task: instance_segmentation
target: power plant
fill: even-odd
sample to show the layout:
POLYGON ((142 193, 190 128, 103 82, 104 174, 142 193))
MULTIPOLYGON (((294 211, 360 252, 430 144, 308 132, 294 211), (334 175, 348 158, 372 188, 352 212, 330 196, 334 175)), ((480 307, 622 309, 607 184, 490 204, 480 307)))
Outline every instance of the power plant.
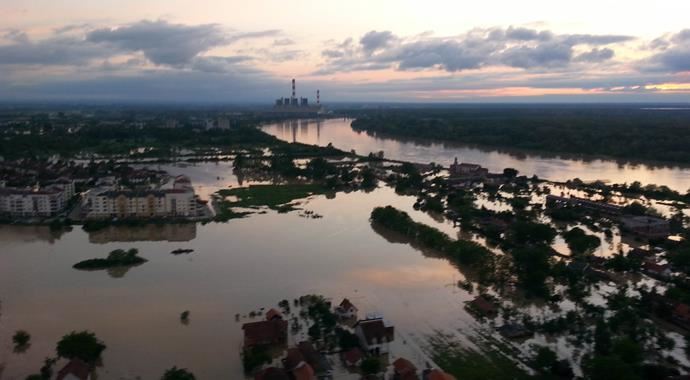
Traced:
POLYGON ((315 113, 317 114, 325 112, 320 102, 320 90, 316 91, 316 105, 311 105, 308 98, 304 97, 297 98, 296 93, 296 83, 294 77, 292 80, 292 90, 291 97, 280 98, 276 99, 274 107, 274 112, 287 113, 315 113))

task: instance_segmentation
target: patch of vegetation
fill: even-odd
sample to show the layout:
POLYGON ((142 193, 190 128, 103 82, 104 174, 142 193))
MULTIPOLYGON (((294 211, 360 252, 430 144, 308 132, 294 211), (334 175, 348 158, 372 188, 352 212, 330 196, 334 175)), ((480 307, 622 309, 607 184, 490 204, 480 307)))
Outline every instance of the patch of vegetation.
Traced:
POLYGON ((441 337, 435 336, 430 339, 433 360, 445 371, 455 376, 459 379, 468 380, 483 380, 487 379, 498 380, 516 380, 529 379, 532 377, 528 373, 496 349, 487 349, 480 352, 459 346, 457 343, 448 341, 441 337))
POLYGON ((15 332, 12 338, 12 341, 14 345, 14 352, 23 352, 29 347, 31 337, 29 333, 23 330, 19 330, 15 332))
POLYGON ((565 240, 573 255, 591 254, 597 248, 601 245, 601 240, 599 237, 592 235, 588 235, 583 229, 576 227, 563 234, 565 240))
POLYGON ((121 249, 115 250, 110 252, 107 258, 98 258, 85 260, 78 263, 73 266, 75 269, 86 270, 98 270, 116 267, 123 267, 139 265, 149 261, 137 255, 139 250, 133 248, 126 251, 121 249))
POLYGON ((551 106, 547 107, 509 106, 489 107, 461 107, 396 109, 351 111, 350 115, 356 118, 352 123, 352 129, 385 135, 457 141, 461 143, 560 154, 595 156, 606 156, 634 160, 645 160, 690 163, 690 151, 686 148, 690 142, 690 130, 686 128, 690 121, 690 112, 658 112, 642 109, 637 106, 551 106))
POLYGON ((164 375, 162 376, 161 380, 196 380, 196 378, 193 373, 192 373, 186 369, 182 368, 178 368, 175 366, 165 371, 164 375))
POLYGON ((58 356, 67 359, 80 359, 86 363, 93 364, 99 359, 102 353, 106 349, 106 345, 96 337, 94 333, 87 331, 76 332, 74 331, 66 335, 58 342, 56 349, 58 356))
POLYGON ((280 210, 284 206, 298 199, 302 199, 313 195, 326 193, 329 190, 321 184, 311 183, 307 184, 292 184, 270 185, 252 185, 246 188, 226 189, 221 190, 217 193, 224 198, 231 196, 237 197, 238 201, 231 201, 223 200, 223 208, 230 207, 255 208, 263 206, 276 210, 280 210))

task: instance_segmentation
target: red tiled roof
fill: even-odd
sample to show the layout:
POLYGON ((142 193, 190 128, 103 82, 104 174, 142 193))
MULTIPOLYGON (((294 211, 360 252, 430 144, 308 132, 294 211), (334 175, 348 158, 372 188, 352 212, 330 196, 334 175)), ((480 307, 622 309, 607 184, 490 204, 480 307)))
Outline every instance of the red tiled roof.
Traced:
POLYGON ((273 308, 271 308, 266 314, 266 320, 271 320, 275 318, 277 318, 282 319, 283 317, 281 313, 275 309, 273 308))
POLYGON ((674 316, 686 319, 690 319, 690 306, 681 302, 674 307, 673 312, 674 316))
POLYGON ((244 347, 246 348, 261 345, 270 345, 284 343, 287 339, 288 322, 283 320, 273 320, 271 321, 263 321, 247 323, 242 326, 244 333, 244 347))
POLYGON ((357 308, 349 301, 350 300, 346 298, 340 303, 339 307, 346 311, 353 309, 357 310, 357 308))
POLYGON ((62 380, 66 378, 70 374, 76 377, 81 380, 88 380, 91 372, 90 367, 86 363, 79 359, 71 359, 68 364, 59 371, 56 380, 62 380))
POLYGON ((492 302, 483 296, 479 296, 469 303, 469 306, 479 312, 486 314, 491 314, 497 312, 497 306, 492 302))
POLYGON ((404 358, 397 358, 393 363, 394 370, 396 375, 403 376, 407 376, 410 374, 416 374, 416 367, 408 360, 404 358))
POLYGON ((363 355, 362 351, 358 348, 352 348, 352 349, 344 353, 343 354, 343 358, 347 365, 352 366, 357 365, 357 364, 363 357, 363 355))
POLYGON ((364 320, 357 322, 357 327, 361 328, 363 334, 368 344, 375 344, 374 340, 378 341, 375 343, 382 342, 389 342, 393 341, 394 337, 394 327, 390 326, 386 327, 382 319, 374 319, 372 320, 364 320))
POLYGON ((315 379, 314 374, 314 372, 312 368, 309 364, 306 364, 291 372, 295 380, 313 380, 315 379))

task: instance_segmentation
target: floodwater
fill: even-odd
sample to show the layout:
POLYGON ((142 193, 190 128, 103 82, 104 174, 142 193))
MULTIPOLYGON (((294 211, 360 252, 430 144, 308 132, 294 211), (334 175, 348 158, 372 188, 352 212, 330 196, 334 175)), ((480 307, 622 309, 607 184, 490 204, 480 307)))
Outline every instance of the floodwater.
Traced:
MULTIPOLYGON (((373 230, 367 218, 374 207, 392 204, 409 212, 417 220, 457 235, 451 224, 412 209, 415 197, 398 196, 388 187, 370 192, 338 193, 333 200, 319 195, 306 200, 302 207, 324 216, 320 219, 301 218, 298 212, 281 214, 271 211, 222 224, 218 223, 136 227, 115 227, 89 234, 78 228, 60 234, 41 227, 0 226, 0 379, 21 379, 38 371, 45 358, 54 355, 55 345, 61 336, 74 330, 91 330, 107 344, 99 379, 155 379, 172 366, 189 368, 200 379, 241 379, 242 374, 239 350, 242 340, 241 324, 249 319, 235 320, 235 315, 273 306, 279 301, 311 293, 323 294, 337 302, 347 296, 360 308, 360 314, 378 312, 396 325, 397 335, 392 357, 405 356, 422 366, 426 359, 422 351, 425 336, 439 329, 451 333, 462 330, 465 335, 483 327, 465 312, 463 303, 473 296, 454 285, 464 276, 445 260, 426 257, 407 244, 391 243, 395 238, 385 237, 373 230), (117 248, 137 248, 149 262, 125 271, 76 271, 71 265, 84 259, 103 256, 117 248), (11 336, 18 329, 27 330, 32 336, 30 348, 24 353, 13 353, 11 336), (173 255, 169 252, 178 248, 192 248, 196 251, 188 255, 173 255), (190 310, 190 324, 180 324, 180 312, 190 310)), ((200 189, 222 188, 239 181, 231 174, 229 165, 197 164, 191 166, 166 168, 173 174, 188 174, 200 189)))
POLYGON ((457 157, 460 161, 480 164, 496 173, 508 167, 516 168, 522 175, 535 176, 553 181, 565 181, 569 179, 579 178, 585 181, 603 180, 612 183, 620 183, 638 181, 644 184, 664 185, 683 193, 690 189, 690 167, 658 166, 643 164, 620 163, 612 160, 601 159, 583 160, 552 157, 521 153, 514 153, 493 149, 481 149, 455 143, 425 141, 372 136, 366 133, 354 131, 350 126, 352 119, 327 119, 325 120, 304 120, 283 122, 266 125, 263 130, 283 140, 324 146, 329 144, 346 151, 354 150, 359 154, 383 151, 386 158, 421 163, 435 163, 447 166, 457 157))

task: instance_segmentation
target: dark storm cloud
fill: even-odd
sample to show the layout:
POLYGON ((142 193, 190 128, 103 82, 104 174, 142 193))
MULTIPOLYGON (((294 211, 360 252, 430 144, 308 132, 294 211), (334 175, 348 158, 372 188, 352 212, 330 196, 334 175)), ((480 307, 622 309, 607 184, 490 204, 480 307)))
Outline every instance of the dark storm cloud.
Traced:
POLYGON ((628 36, 614 35, 566 34, 559 35, 550 31, 538 30, 520 27, 475 29, 463 35, 455 37, 441 38, 427 36, 411 39, 400 38, 389 32, 370 31, 361 38, 359 46, 353 46, 350 39, 340 44, 330 46, 323 50, 322 54, 327 60, 326 65, 320 69, 318 73, 334 73, 340 71, 371 70, 373 66, 384 69, 393 67, 402 70, 415 70, 431 68, 438 68, 451 72, 494 66, 506 66, 525 69, 564 68, 575 62, 598 63, 613 58, 613 50, 608 48, 598 49, 576 56, 573 49, 578 46, 602 46, 626 42, 634 39, 628 36))
POLYGON ((142 21, 125 27, 97 29, 87 34, 86 40, 93 43, 109 45, 116 49, 132 52, 141 51, 152 62, 156 64, 162 64, 175 66, 190 63, 192 59, 201 53, 227 43, 227 37, 218 25, 211 24, 195 26, 189 26, 178 24, 171 24, 165 21, 142 21))
POLYGON ((279 30, 271 30, 233 34, 229 34, 216 24, 191 25, 175 24, 160 20, 158 21, 142 21, 122 27, 97 29, 87 33, 86 40, 92 43, 103 44, 125 52, 142 52, 153 63, 159 65, 181 66, 191 63, 194 58, 201 54, 214 48, 231 44, 240 40, 269 37, 279 35, 279 30))
POLYGON ((387 46, 396 39, 392 32, 388 31, 384 31, 380 32, 376 31, 370 31, 363 36, 360 40, 360 44, 365 52, 370 53, 387 46))
POLYGON ((594 48, 587 52, 582 53, 575 57, 575 61, 584 62, 601 62, 609 60, 613 57, 615 53, 612 49, 608 48, 594 48))
POLYGON ((107 49, 87 43, 80 39, 69 37, 57 37, 39 41, 30 41, 25 35, 21 38, 14 38, 11 44, 0 45, 0 64, 48 65, 80 65, 88 62, 92 59, 106 57, 113 53, 107 49))
POLYGON ((675 34, 662 37, 654 40, 651 47, 659 51, 649 58, 642 62, 640 66, 643 71, 658 71, 683 72, 690 71, 690 29, 686 29, 675 34))

